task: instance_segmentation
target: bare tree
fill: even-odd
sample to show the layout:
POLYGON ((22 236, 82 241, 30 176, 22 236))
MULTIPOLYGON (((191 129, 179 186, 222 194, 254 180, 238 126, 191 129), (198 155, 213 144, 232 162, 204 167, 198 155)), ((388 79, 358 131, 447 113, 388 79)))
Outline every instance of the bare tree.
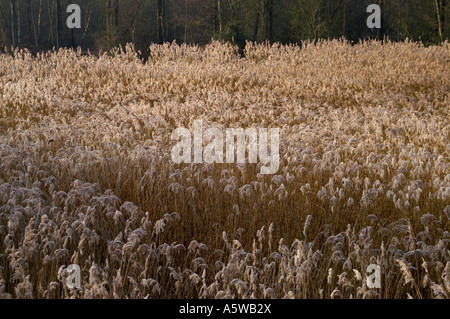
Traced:
POLYGON ((16 44, 15 37, 15 30, 16 12, 16 2, 13 0, 10 1, 11 17, 11 35, 12 45, 14 48, 16 44))
POLYGON ((54 14, 55 0, 49 1, 51 0, 48 0, 47 3, 48 15, 49 19, 50 33, 49 31, 48 41, 52 40, 51 41, 53 47, 55 46, 54 31, 54 14), (50 3, 51 1, 51 5, 50 7, 50 3))
POLYGON ((165 42, 165 35, 166 15, 166 4, 165 0, 157 0, 157 39, 158 43, 161 43, 165 42))
POLYGON ((343 5, 343 25, 342 34, 345 38, 346 32, 346 14, 347 0, 344 0, 343 5))
POLYGON ((36 28, 34 22, 33 12, 32 8, 32 4, 31 0, 27 0, 26 5, 27 3, 27 34, 29 43, 31 44, 33 39, 34 44, 37 48, 38 45, 37 40, 37 35, 36 28))
POLYGON ((272 41, 273 35, 273 0, 263 0, 263 9, 264 7, 263 20, 264 20, 263 27, 264 40, 267 40, 272 41))
POLYGON ((60 0, 56 0, 56 16, 57 34, 57 48, 59 48, 61 44, 62 40, 61 32, 62 28, 61 21, 61 5, 60 0))
POLYGON ((187 42, 187 38, 188 22, 188 0, 185 0, 185 13, 184 30, 184 41, 185 43, 187 42))
POLYGON ((21 43, 21 31, 20 14, 20 9, 19 2, 20 1, 16 0, 16 4, 17 20, 17 44, 20 45, 21 43))
POLYGON ((114 0, 114 14, 113 12, 114 16, 114 25, 117 27, 119 24, 119 0, 114 0))
POLYGON ((85 25, 83 34, 81 43, 81 47, 84 45, 89 27, 91 19, 92 11, 92 1, 89 1, 88 5, 87 14, 85 20, 85 25))
POLYGON ((39 5, 38 15, 37 24, 37 29, 36 44, 38 47, 40 38, 41 30, 41 18, 42 10, 43 0, 40 0, 39 5))
MULTIPOLYGON (((7 30, 8 28, 5 16, 0 6, 0 21, 1 19, 0 28, 0 43, 2 43, 5 45, 6 45, 8 41, 7 36, 7 30)), ((2 49, 0 46, 0 50, 2 49)))
POLYGON ((439 1, 437 0, 435 0, 436 10, 438 25, 438 32, 441 44, 443 42, 443 38, 441 22, 440 11, 439 1))
POLYGON ((260 21, 260 1, 258 1, 257 4, 256 16, 255 19, 253 31, 253 40, 257 42, 259 29, 260 21))
POLYGON ((222 22, 222 11, 221 0, 217 0, 217 11, 219 27, 219 32, 221 33, 223 31, 222 22))
POLYGON ((138 5, 135 12, 133 22, 132 33, 131 31, 132 37, 132 42, 134 45, 136 41, 135 37, 135 33, 140 10, 142 5, 142 0, 139 0, 138 3, 138 5))

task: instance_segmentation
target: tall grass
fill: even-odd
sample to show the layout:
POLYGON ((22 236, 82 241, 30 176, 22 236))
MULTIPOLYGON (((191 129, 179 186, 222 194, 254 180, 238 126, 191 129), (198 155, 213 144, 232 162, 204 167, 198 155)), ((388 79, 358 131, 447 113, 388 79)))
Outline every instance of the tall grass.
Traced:
POLYGON ((61 50, 32 57, 26 50, 0 56, 0 298, 450 298, 450 188, 449 137, 450 48, 448 44, 426 48, 416 43, 362 42, 353 46, 337 40, 291 46, 248 44, 243 59, 230 44, 213 43, 203 48, 176 44, 151 45, 151 58, 144 64, 131 46, 95 56, 82 56, 80 51, 61 50), (171 131, 180 126, 191 128, 198 118, 208 127, 281 127, 280 168, 276 176, 259 175, 259 164, 174 164, 171 160, 171 131), (67 265, 75 263, 82 267, 81 289, 70 289, 65 282, 67 265), (368 289, 366 268, 370 263, 381 266, 381 289, 368 289))

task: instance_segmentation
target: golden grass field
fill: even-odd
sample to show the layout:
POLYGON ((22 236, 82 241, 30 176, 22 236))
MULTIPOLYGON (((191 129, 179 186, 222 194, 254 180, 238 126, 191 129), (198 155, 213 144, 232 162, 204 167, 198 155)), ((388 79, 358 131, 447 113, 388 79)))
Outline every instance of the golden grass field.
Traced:
POLYGON ((205 47, 170 44, 150 46, 151 58, 144 64, 131 46, 95 56, 67 49, 32 56, 27 52, 0 55, 0 298, 450 298, 450 44, 426 47, 416 43, 362 42, 353 46, 341 39, 291 46, 248 44, 243 59, 232 45, 214 42, 205 47), (190 128, 200 118, 206 126, 222 128, 243 127, 280 128, 280 168, 275 175, 259 175, 260 164, 173 164, 170 153, 175 143, 169 138, 176 127, 190 128), (66 268, 72 263, 81 266, 81 288, 68 288, 66 268), (381 268, 381 288, 368 288, 366 268, 373 263, 381 268))

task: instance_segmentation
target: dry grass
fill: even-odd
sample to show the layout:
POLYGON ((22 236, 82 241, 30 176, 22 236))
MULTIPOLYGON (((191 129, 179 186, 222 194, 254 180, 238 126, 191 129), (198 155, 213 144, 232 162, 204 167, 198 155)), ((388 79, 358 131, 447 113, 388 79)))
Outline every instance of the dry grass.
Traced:
POLYGON ((32 57, 26 51, 0 57, 0 298, 426 298, 450 298, 450 207, 449 140, 450 44, 426 48, 414 43, 392 43, 366 42, 353 46, 343 41, 326 41, 315 44, 303 43, 303 47, 248 45, 245 59, 239 57, 234 46, 214 43, 204 48, 172 45, 151 46, 152 58, 144 65, 131 47, 95 57, 65 50, 32 57), (259 175, 259 164, 174 165, 170 159, 171 131, 180 126, 191 128, 197 118, 212 127, 281 127, 280 169, 276 176, 259 175), (82 269, 82 288, 70 290, 65 283, 65 268, 75 262, 82 269), (365 270, 370 263, 381 266, 382 288, 368 289, 365 270))

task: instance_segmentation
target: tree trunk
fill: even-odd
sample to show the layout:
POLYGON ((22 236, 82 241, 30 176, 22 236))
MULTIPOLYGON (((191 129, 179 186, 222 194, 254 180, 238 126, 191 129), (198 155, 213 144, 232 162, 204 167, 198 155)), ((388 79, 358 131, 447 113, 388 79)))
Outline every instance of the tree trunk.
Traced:
POLYGON ((37 40, 36 27, 35 29, 33 14, 31 0, 27 0, 27 32, 28 40, 30 45, 33 44, 37 47, 37 40), (34 41, 31 40, 34 39, 34 41))
POLYGON ((115 0, 114 5, 114 25, 117 26, 119 25, 119 0, 115 0))
POLYGON ((443 22, 443 28, 442 26, 443 32, 443 36, 444 38, 448 38, 448 0, 444 0, 441 2, 442 8, 441 12, 443 13, 443 17, 441 17, 441 19, 443 22))
POLYGON ((87 33, 90 23, 92 12, 92 1, 89 1, 88 10, 87 18, 86 18, 85 22, 85 26, 82 38, 81 45, 79 46, 83 47, 84 44, 86 39, 87 33))
POLYGON ((269 42, 272 42, 273 40, 273 11, 274 5, 273 0, 268 0, 268 38, 269 42))
POLYGON ((221 0, 217 0, 217 9, 218 19, 219 27, 219 31, 221 34, 223 30, 222 25, 222 15, 221 0))
POLYGON ((31 0, 27 0, 26 3, 26 19, 27 21, 26 28, 27 44, 30 45, 32 44, 32 29, 31 25, 32 21, 31 16, 31 0))
MULTIPOLYGON (((383 26, 383 22, 382 20, 381 27, 382 28, 378 28, 377 31, 377 36, 378 40, 383 40, 383 33, 384 35, 383 26)), ((382 13, 384 8, 383 4, 383 0, 379 0, 378 3, 379 7, 380 5, 381 11, 382 13)))
POLYGON ((184 41, 186 44, 187 40, 187 36, 188 22, 188 0, 185 0, 185 17, 184 34, 184 41))
POLYGON ((165 42, 165 25, 166 17, 165 19, 166 14, 165 12, 166 8, 165 4, 165 0, 157 0, 157 40, 160 44, 165 42))
POLYGON ((142 0, 139 0, 137 9, 136 10, 133 21, 132 36, 132 42, 134 46, 135 44, 135 34, 137 22, 139 15, 140 9, 142 4, 142 0))
POLYGON ((256 14, 256 18, 254 26, 253 35, 253 40, 256 41, 258 40, 258 36, 260 20, 260 12, 259 7, 256 14))
POLYGON ((56 15, 57 33, 57 48, 60 48, 61 42, 62 44, 61 29, 62 29, 61 22, 61 5, 60 0, 56 0, 56 15))
POLYGON ((37 32, 36 43, 37 47, 39 45, 41 29, 41 18, 42 8, 43 0, 40 0, 38 15, 37 28, 37 32))
POLYGON ((71 31, 71 47, 74 48, 76 47, 75 42, 74 28, 73 28, 69 31, 71 31))
POLYGON ((17 44, 20 45, 21 43, 21 32, 20 15, 20 9, 18 0, 16 0, 16 4, 17 18, 17 44))
POLYGON ((111 20, 111 15, 112 17, 111 10, 111 0, 105 0, 106 6, 106 22, 105 24, 106 36, 108 40, 110 36, 110 30, 112 21, 111 20))
POLYGON ((344 0, 343 7, 343 25, 342 36, 345 37, 346 35, 346 8, 347 0, 344 0))
POLYGON ((54 22, 54 14, 55 0, 54 0, 52 1, 51 2, 51 7, 50 5, 50 1, 47 1, 47 5, 49 20, 50 30, 48 40, 52 42, 52 47, 56 46, 55 45, 54 22))
POLYGON ((273 33, 273 0, 264 0, 263 3, 263 34, 264 40, 272 41, 273 33))
MULTIPOLYGON (((8 44, 7 29, 8 29, 7 26, 5 16, 1 8, 0 9, 0 14, 2 24, 1 22, 0 26, 0 43, 2 43, 6 48, 7 42, 8 44)), ((2 49, 2 47, 1 46, 0 49, 0 53, 2 49)))
POLYGON ((11 0, 10 4, 11 10, 11 33, 12 45, 14 48, 16 44, 15 37, 15 26, 16 16, 15 1, 13 0, 11 0))
POLYGON ((440 10, 438 0, 435 0, 436 9, 438 25, 438 31, 441 44, 443 41, 442 27, 441 25, 440 10))

